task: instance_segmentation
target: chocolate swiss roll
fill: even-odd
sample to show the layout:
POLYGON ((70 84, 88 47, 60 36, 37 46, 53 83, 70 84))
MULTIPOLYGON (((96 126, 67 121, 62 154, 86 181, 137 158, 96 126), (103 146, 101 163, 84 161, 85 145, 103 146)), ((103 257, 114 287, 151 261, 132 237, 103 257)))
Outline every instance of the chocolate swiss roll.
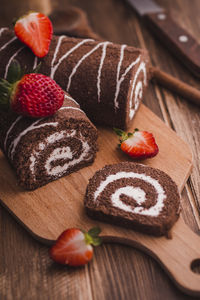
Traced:
POLYGON ((95 41, 91 39, 77 39, 64 36, 58 37, 54 36, 51 42, 49 53, 42 60, 35 57, 31 51, 15 37, 13 32, 3 27, 0 31, 0 77, 6 77, 10 63, 14 58, 18 60, 25 69, 26 66, 30 70, 35 67, 41 61, 41 67, 39 72, 49 76, 55 80, 64 90, 68 92, 77 100, 81 107, 87 114, 90 119, 96 123, 118 127, 124 129, 128 127, 136 112, 142 99, 149 80, 149 59, 147 51, 124 45, 119 45, 106 41, 95 41))
POLYGON ((119 164, 109 165, 96 172, 94 176, 89 181, 86 192, 84 203, 87 212, 90 217, 103 221, 126 227, 149 234, 160 236, 166 234, 178 218, 180 211, 180 196, 175 182, 163 171, 139 164, 130 162, 124 162, 119 164))
POLYGON ((53 116, 39 119, 33 119, 26 117, 19 116, 12 112, 6 113, 0 111, 0 146, 13 168, 15 169, 19 183, 24 189, 32 190, 44 185, 51 181, 78 170, 92 163, 94 160, 97 149, 97 130, 84 113, 76 102, 66 93, 63 105, 53 116))

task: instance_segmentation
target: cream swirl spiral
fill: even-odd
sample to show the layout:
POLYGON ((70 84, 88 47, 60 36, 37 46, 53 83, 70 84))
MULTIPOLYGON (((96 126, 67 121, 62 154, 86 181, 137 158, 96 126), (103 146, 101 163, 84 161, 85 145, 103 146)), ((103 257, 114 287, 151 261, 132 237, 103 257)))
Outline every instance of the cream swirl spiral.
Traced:
POLYGON ((129 162, 124 162, 119 164, 109 165, 98 171, 95 174, 90 180, 87 189, 84 203, 89 216, 111 223, 143 231, 143 232, 158 235, 162 235, 172 226, 178 217, 179 213, 180 196, 176 185, 173 181, 167 174, 160 170, 143 165, 129 162))

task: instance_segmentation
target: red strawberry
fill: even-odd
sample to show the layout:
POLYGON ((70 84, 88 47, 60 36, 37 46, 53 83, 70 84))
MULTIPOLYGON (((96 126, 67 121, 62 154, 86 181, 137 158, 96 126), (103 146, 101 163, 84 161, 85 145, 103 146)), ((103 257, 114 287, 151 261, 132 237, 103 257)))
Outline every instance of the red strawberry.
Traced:
POLYGON ((33 73, 24 75, 20 80, 21 74, 20 67, 18 61, 13 61, 10 68, 9 68, 7 80, 3 79, 0 79, 0 107, 5 108, 10 108, 17 113, 22 115, 36 118, 49 116, 53 114, 62 106, 64 99, 64 92, 56 82, 49 77, 42 74, 33 73), (14 75, 15 79, 13 79, 12 74, 14 75))
POLYGON ((35 12, 29 12, 28 14, 23 16, 17 20, 15 24, 14 29, 16 36, 31 49, 36 56, 40 57, 44 57, 48 53, 50 44, 52 38, 53 30, 52 24, 48 17, 41 13, 35 12))
POLYGON ((115 133, 119 136, 120 136, 120 142, 119 147, 120 145, 121 150, 133 158, 140 159, 144 159, 153 157, 157 154, 159 150, 154 138, 152 134, 146 131, 140 131, 137 129, 132 133, 127 133, 119 129, 114 128, 115 133))
POLYGON ((66 264, 72 266, 79 266, 87 264, 91 260, 93 256, 93 248, 91 244, 95 246, 100 245, 101 241, 100 237, 98 237, 100 230, 99 228, 92 228, 87 232, 83 232, 79 229, 75 228, 71 228, 63 232, 58 238, 56 242, 50 249, 49 253, 51 258, 56 262, 62 264, 66 264))

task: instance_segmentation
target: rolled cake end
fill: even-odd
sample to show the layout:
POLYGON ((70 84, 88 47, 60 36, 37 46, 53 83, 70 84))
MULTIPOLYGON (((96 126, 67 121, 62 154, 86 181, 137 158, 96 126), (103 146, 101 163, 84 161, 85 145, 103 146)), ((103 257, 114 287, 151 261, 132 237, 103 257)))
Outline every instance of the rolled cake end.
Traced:
POLYGON ((120 226, 126 227, 134 230, 139 231, 152 235, 159 236, 167 234, 170 229, 179 217, 180 211, 180 196, 176 184, 167 174, 160 170, 156 169, 141 164, 126 162, 110 165, 108 165, 96 172, 94 176, 89 181, 85 195, 84 204, 88 215, 93 218, 120 226))
POLYGON ((91 164, 94 160, 97 149, 97 130, 89 120, 76 102, 66 93, 63 106, 51 117, 36 119, 27 118, 10 113, 9 117, 4 115, 0 115, 0 123, 3 127, 1 138, 1 147, 16 172, 18 181, 21 186, 26 189, 31 190, 35 189, 61 177, 69 174, 91 164))

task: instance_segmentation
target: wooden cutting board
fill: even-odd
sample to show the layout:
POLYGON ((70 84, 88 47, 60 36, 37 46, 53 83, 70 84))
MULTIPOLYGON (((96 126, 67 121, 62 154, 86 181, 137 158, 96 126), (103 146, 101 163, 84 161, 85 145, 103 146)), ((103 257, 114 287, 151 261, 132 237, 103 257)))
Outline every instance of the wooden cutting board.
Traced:
MULTIPOLYGON (((120 150, 116 149, 117 142, 117 138, 111 129, 99 128, 99 151, 93 165, 79 171, 47 185, 34 191, 28 192, 21 189, 17 184, 15 175, 2 153, 0 155, 0 180, 1 184, 0 195, 1 202, 14 216, 35 238, 44 243, 49 244, 58 237, 63 230, 70 227, 78 227, 86 230, 96 225, 101 226, 103 241, 114 242, 118 242, 130 245, 142 249, 157 260, 165 269, 177 285, 180 288, 187 293, 195 295, 200 295, 200 276, 191 271, 191 263, 194 264, 196 259, 200 259, 200 238, 189 229, 180 218, 172 230, 172 240, 165 237, 158 238, 152 237, 129 230, 92 220, 86 216, 83 205, 83 199, 88 181, 95 171, 101 168, 106 164, 129 160, 120 150)), ((142 104, 133 122, 132 130, 136 127, 142 130, 148 130, 154 133, 157 142, 160 150, 159 154, 154 158, 144 161, 144 164, 161 169, 170 175, 178 185, 181 192, 187 180, 192 168, 192 157, 191 152, 187 144, 183 141, 153 113, 142 104)))

